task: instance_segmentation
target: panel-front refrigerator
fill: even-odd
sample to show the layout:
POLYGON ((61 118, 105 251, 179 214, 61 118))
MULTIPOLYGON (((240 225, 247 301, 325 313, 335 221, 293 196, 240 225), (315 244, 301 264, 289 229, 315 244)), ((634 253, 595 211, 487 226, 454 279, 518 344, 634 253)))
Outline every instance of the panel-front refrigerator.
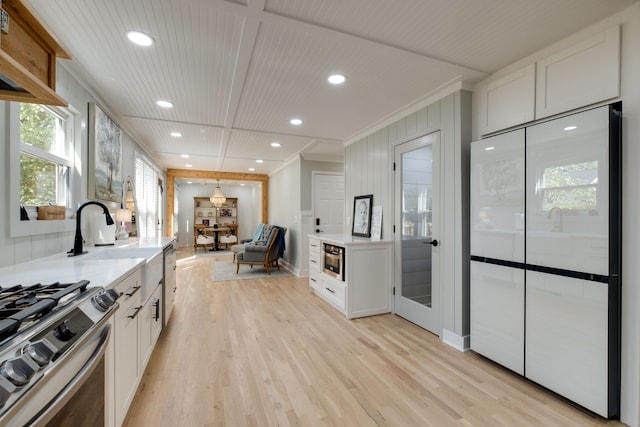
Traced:
POLYGON ((472 349, 546 387, 605 417, 619 417, 620 383, 620 345, 621 141, 621 102, 534 124, 522 129, 472 143, 471 180, 471 345, 472 349), (517 351, 522 342, 522 355, 517 351))

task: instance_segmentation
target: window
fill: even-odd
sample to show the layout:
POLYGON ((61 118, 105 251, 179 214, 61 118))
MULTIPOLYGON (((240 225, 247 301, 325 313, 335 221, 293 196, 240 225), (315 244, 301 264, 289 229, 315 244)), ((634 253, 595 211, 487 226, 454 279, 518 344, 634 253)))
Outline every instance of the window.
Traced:
POLYGON ((34 104, 22 103, 20 109, 20 205, 25 206, 51 205, 67 206, 69 198, 70 178, 70 171, 72 167, 72 126, 67 123, 68 118, 58 114, 49 108, 34 104))
POLYGON ((573 214, 597 212, 598 206, 598 160, 593 160, 585 162, 544 168, 541 191, 542 199, 542 210, 547 212, 556 207, 561 207, 565 213, 573 214))
MULTIPOLYGON (((21 206, 36 206, 50 204, 64 206, 70 208, 74 206, 73 190, 80 177, 80 165, 79 161, 82 157, 79 138, 80 132, 80 113, 71 106, 65 108, 44 106, 26 103, 9 102, 3 103, 9 139, 9 198, 9 236, 17 237, 74 231, 75 220, 53 221, 21 220, 21 206)), ((35 215, 35 209, 28 209, 28 214, 35 215)))
POLYGON ((160 218, 159 207, 161 202, 160 197, 159 174, 144 158, 136 157, 136 170, 135 189, 138 215, 137 213, 138 231, 140 237, 156 237, 160 235, 159 228, 160 218))

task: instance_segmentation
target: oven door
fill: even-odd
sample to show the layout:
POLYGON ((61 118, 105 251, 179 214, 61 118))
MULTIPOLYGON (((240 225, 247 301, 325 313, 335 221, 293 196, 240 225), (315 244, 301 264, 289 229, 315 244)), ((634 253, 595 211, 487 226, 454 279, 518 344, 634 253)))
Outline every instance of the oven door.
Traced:
POLYGON ((111 331, 108 316, 103 319, 54 364, 48 370, 43 376, 0 420, 0 425, 23 426, 60 426, 64 425, 83 426, 103 426, 105 421, 105 382, 104 357, 111 331))

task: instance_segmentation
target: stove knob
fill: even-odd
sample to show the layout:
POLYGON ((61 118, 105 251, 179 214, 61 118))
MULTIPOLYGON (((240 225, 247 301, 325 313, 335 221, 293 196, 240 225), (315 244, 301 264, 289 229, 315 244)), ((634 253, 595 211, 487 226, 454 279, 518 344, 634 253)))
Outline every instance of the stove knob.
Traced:
POLYGON ((118 292, 112 289, 102 291, 95 296, 94 296, 92 300, 93 304, 99 311, 104 312, 115 303, 116 300, 119 296, 118 292))
POLYGON ((27 384, 38 368, 33 361, 29 362, 25 355, 18 358, 7 360, 0 365, 0 374, 17 386, 21 386, 27 384))
POLYGON ((45 343, 41 341, 37 341, 39 342, 31 343, 24 347, 22 352, 30 357, 41 367, 47 365, 51 360, 55 352, 45 343))
POLYGON ((71 330, 67 325, 67 321, 65 319, 65 321, 56 327, 53 331, 54 336, 58 339, 65 342, 70 340, 77 334, 71 330))

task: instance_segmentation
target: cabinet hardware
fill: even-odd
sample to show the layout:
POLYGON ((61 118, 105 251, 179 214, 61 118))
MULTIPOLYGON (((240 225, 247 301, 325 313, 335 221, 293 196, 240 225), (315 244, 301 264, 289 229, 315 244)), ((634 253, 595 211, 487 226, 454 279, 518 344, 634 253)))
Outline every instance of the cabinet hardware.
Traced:
POLYGON ((132 291, 130 292, 125 293, 126 296, 129 297, 133 296, 135 293, 141 289, 141 286, 134 286, 132 291))
POLYGON ((135 319, 140 311, 143 307, 141 304, 140 306, 136 307, 134 312, 132 315, 126 316, 131 319, 135 319))
POLYGON ((327 287, 325 287, 326 290, 334 294, 335 294, 335 291, 327 287))

